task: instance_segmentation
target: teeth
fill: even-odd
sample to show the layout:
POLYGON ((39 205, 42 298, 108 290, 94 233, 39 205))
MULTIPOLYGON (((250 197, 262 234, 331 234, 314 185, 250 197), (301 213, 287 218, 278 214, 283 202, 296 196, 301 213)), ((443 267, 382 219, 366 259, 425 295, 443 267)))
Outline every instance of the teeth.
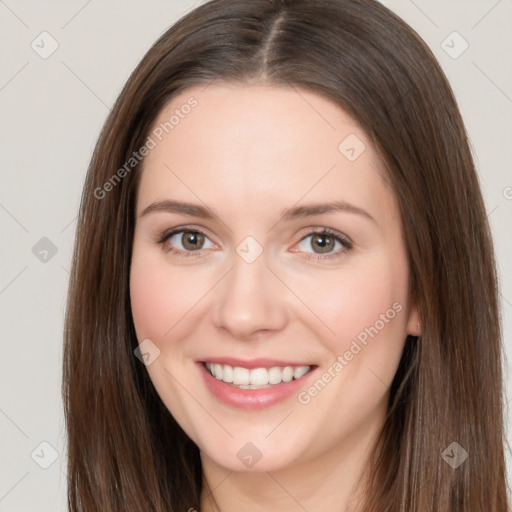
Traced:
POLYGON ((309 371, 309 367, 303 366, 301 367, 299 367, 295 368, 294 373, 293 375, 294 379, 298 379, 304 375, 309 371))
POLYGON ((273 367, 268 371, 269 377, 269 384, 277 384, 281 382, 282 378, 282 371, 280 367, 273 367))
MULTIPOLYGON (((250 371, 246 368, 238 367, 234 367, 233 370, 233 384, 238 385, 248 385, 250 382, 250 371)), ((223 380, 217 378, 219 377, 215 377, 219 380, 223 380)))
POLYGON ((250 370, 249 380, 250 384, 259 386, 263 385, 267 385, 269 380, 268 373, 267 369, 263 368, 259 368, 255 369, 250 370))
POLYGON ((232 383, 233 381, 233 376, 234 370, 233 372, 233 367, 227 365, 223 365, 223 376, 222 380, 227 383, 232 383))
POLYGON ((290 382, 293 378, 294 370, 293 368, 288 366, 289 367, 285 367, 282 372, 282 380, 285 382, 290 382))
POLYGON ((289 382, 294 379, 298 379, 308 373, 312 366, 284 367, 278 367, 249 369, 241 367, 233 367, 228 365, 205 363, 206 367, 212 376, 219 380, 236 385, 244 389, 259 389, 268 387, 283 382, 289 382))
POLYGON ((213 372, 216 378, 220 380, 224 379, 223 378, 223 369, 222 365, 218 364, 215 364, 213 370, 213 372))

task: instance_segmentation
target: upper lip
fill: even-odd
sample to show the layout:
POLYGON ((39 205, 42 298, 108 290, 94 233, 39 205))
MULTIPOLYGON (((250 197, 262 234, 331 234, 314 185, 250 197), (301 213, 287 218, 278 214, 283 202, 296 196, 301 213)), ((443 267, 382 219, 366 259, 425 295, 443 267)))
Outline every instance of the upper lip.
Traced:
POLYGON ((249 369, 260 368, 283 367, 289 366, 293 367, 308 366, 315 366, 310 363, 297 362, 273 359, 269 358, 260 358, 248 360, 244 360, 231 357, 211 357, 199 361, 203 363, 222 364, 226 364, 233 367, 241 367, 249 369))

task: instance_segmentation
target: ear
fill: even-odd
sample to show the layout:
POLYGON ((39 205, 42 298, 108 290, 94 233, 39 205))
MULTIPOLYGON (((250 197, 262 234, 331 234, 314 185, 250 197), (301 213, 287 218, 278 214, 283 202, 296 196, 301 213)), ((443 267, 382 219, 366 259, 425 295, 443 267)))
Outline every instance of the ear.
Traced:
POLYGON ((410 306, 407 323, 407 334, 414 336, 420 336, 422 332, 422 327, 417 306, 415 304, 411 304, 410 306))

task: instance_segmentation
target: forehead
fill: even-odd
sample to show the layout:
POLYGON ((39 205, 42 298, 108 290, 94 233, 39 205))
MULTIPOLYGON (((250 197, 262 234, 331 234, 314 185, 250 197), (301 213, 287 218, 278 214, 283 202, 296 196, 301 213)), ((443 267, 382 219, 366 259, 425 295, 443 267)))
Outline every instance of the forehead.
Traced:
POLYGON ((226 213, 238 212, 242 209, 267 210, 273 205, 280 209, 304 199, 309 201, 342 199, 367 204, 374 203, 376 210, 391 208, 392 193, 386 186, 381 163, 368 137, 355 120, 328 99, 308 91, 284 87, 225 85, 212 85, 190 88, 180 93, 161 111, 149 133, 155 145, 145 158, 139 192, 139 211, 150 201, 172 198, 185 200, 200 199, 216 209, 222 207, 226 213))

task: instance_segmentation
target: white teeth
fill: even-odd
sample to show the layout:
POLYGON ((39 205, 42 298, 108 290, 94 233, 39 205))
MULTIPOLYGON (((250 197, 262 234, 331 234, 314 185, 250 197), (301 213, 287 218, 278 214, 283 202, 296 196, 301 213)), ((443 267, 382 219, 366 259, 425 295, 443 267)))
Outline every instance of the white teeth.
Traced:
POLYGON ((298 379, 304 375, 309 371, 309 367, 301 366, 303 367, 299 367, 295 368, 293 375, 294 379, 298 379))
POLYGON ((269 377, 269 384, 277 384, 281 382, 282 372, 280 367, 273 367, 268 371, 269 377))
MULTIPOLYGON (((246 368, 238 367, 234 367, 233 372, 233 384, 238 385, 247 385, 251 382, 249 382, 250 374, 249 370, 246 368)), ((223 379, 219 379, 217 380, 221 380, 223 379)))
POLYGON ((291 367, 288 366, 284 368, 282 372, 282 380, 285 382, 289 382, 293 379, 294 369, 291 367))
POLYGON ((258 368, 250 369, 239 367, 233 367, 229 365, 206 363, 206 367, 212 376, 219 380, 236 385, 244 389, 258 389, 267 387, 284 382, 289 382, 295 379, 299 379, 311 370, 311 366, 258 368))
POLYGON ((259 386, 268 384, 268 373, 267 369, 263 368, 258 368, 256 369, 251 369, 250 372, 250 379, 249 377, 250 384, 259 386))
POLYGON ((222 380, 227 383, 232 383, 233 381, 233 367, 232 367, 228 365, 224 365, 223 368, 223 378, 222 380))
POLYGON ((222 365, 218 364, 214 364, 214 374, 217 379, 222 380, 223 378, 223 369, 222 365))

